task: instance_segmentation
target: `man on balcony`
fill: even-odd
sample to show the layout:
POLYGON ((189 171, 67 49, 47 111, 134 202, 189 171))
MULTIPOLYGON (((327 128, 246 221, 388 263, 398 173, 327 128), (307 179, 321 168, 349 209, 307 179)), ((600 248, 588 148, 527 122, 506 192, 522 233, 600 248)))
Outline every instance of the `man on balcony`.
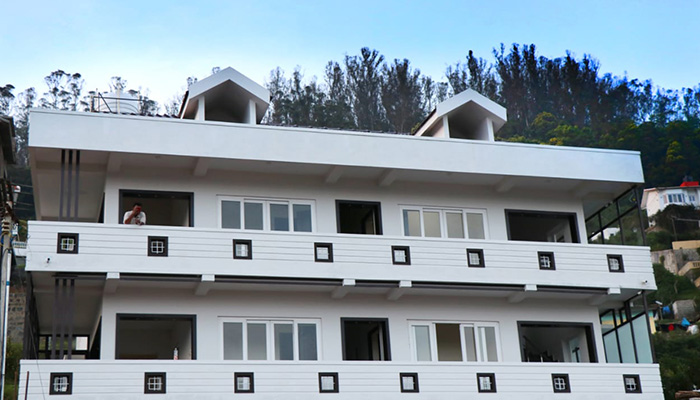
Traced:
POLYGON ((142 211, 142 207, 141 203, 134 203, 133 209, 125 213, 123 219, 123 224, 127 224, 146 225, 146 214, 142 211))

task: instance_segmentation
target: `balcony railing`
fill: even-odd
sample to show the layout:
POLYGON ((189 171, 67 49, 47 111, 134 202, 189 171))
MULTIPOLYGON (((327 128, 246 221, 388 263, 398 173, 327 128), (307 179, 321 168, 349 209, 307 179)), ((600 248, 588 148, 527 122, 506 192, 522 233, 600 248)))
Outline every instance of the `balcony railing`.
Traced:
POLYGON ((86 223, 32 221, 29 227, 28 258, 27 269, 31 271, 120 273, 125 274, 173 274, 314 279, 431 282, 465 284, 533 285, 582 288, 654 290, 655 286, 648 247, 512 241, 439 239, 360 235, 263 232, 154 226, 113 225, 86 223), (318 260, 317 245, 331 245, 332 256, 330 260, 318 260), (248 246, 247 253, 234 255, 234 242, 248 246), (471 266, 468 261, 475 251, 482 258, 471 266), (541 265, 543 255, 551 255, 551 262, 541 265))
POLYGON ((627 393, 642 393, 634 398, 663 399, 658 365, 622 364, 524 363, 474 363, 466 365, 440 365, 421 363, 374 362, 248 363, 191 361, 149 361, 49 360, 30 361, 24 360, 21 364, 19 397, 29 399, 44 399, 53 388, 70 390, 70 398, 85 399, 122 399, 141 398, 148 389, 146 373, 159 373, 163 378, 160 387, 166 395, 192 399, 212 399, 226 398, 241 393, 234 377, 237 373, 257 399, 314 399, 321 391, 322 385, 319 373, 334 377, 337 390, 344 399, 380 398, 385 399, 421 398, 442 400, 476 398, 480 390, 477 374, 491 375, 493 379, 491 387, 504 398, 535 399, 550 398, 555 391, 554 375, 567 378, 565 389, 570 393, 566 399, 622 398, 627 393), (415 382, 413 394, 402 390, 402 384, 415 382), (400 374, 407 374, 409 381, 404 382, 400 374))

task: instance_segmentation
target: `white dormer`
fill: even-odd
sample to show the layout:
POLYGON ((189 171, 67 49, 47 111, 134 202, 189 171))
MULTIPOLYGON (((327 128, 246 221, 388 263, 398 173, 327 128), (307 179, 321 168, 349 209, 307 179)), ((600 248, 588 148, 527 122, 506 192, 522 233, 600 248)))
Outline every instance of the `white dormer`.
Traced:
POLYGON ((186 93, 184 102, 180 112, 180 118, 187 119, 256 124, 260 122, 269 105, 270 95, 268 90, 232 68, 228 67, 206 78, 191 85, 186 93))
POLYGON ((494 135, 507 121, 506 109, 488 98, 471 89, 466 90, 438 104, 415 133, 416 136, 425 136, 445 138, 456 138, 489 141, 495 141, 494 135))

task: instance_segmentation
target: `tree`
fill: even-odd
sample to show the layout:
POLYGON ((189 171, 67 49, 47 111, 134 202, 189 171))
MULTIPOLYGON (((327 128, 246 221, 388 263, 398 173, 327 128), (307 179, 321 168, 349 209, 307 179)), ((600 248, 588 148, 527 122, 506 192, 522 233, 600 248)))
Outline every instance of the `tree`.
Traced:
POLYGON ((359 56, 345 56, 345 64, 348 81, 348 86, 350 90, 356 122, 359 129, 370 130, 380 130, 386 128, 386 123, 384 117, 384 111, 381 105, 380 97, 381 85, 381 65, 385 59, 378 51, 363 47, 359 56))
POLYGON ((345 129, 352 129, 356 127, 355 120, 351 104, 351 94, 348 87, 345 74, 339 63, 331 61, 326 65, 325 72, 326 98, 324 106, 326 126, 334 128, 345 129))
POLYGON ((381 93, 381 101, 386 113, 386 117, 392 129, 397 132, 404 133, 409 133, 414 126, 423 120, 424 114, 421 106, 423 102, 420 71, 416 69, 411 69, 409 60, 405 59, 402 61, 396 59, 391 66, 384 65, 382 70, 381 93))
POLYGON ((56 70, 44 78, 46 84, 48 89, 40 100, 40 106, 45 108, 76 111, 80 108, 87 105, 81 98, 82 87, 84 81, 79 73, 67 73, 62 70, 56 70))
POLYGON ((13 85, 9 84, 4 86, 0 86, 0 114, 10 115, 10 106, 13 100, 14 100, 14 96, 11 92, 15 89, 13 85))

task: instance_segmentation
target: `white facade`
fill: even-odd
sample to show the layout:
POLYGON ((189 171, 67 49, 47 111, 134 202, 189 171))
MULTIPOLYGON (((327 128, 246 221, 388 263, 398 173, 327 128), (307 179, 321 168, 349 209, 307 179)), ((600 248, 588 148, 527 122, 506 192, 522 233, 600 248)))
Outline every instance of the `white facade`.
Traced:
POLYGON ((505 122, 505 109, 472 92, 448 100, 425 122, 421 137, 257 125, 267 107, 268 92, 230 68, 192 86, 179 119, 33 110, 30 147, 38 220, 30 223, 27 256, 35 302, 29 305, 34 320, 24 347, 36 350, 22 362, 19 398, 39 399, 53 392, 80 399, 150 398, 164 392, 169 398, 221 399, 246 393, 260 399, 325 397, 459 399, 473 396, 536 399, 570 391, 572 398, 625 397, 660 399, 663 391, 649 340, 648 322, 638 311, 644 304, 638 293, 656 289, 647 247, 588 243, 590 219, 597 210, 644 180, 638 152, 496 143, 492 136, 505 122), (120 224, 123 214, 137 201, 143 204, 149 223, 144 226, 120 224), (608 309, 631 322, 610 322, 608 309), (625 347, 610 347, 619 340, 625 347))
POLYGON ((646 210, 647 216, 651 217, 664 209, 669 205, 680 205, 700 207, 700 186, 695 182, 689 182, 689 185, 674 187, 664 187, 645 189, 642 201, 642 208, 646 210))

